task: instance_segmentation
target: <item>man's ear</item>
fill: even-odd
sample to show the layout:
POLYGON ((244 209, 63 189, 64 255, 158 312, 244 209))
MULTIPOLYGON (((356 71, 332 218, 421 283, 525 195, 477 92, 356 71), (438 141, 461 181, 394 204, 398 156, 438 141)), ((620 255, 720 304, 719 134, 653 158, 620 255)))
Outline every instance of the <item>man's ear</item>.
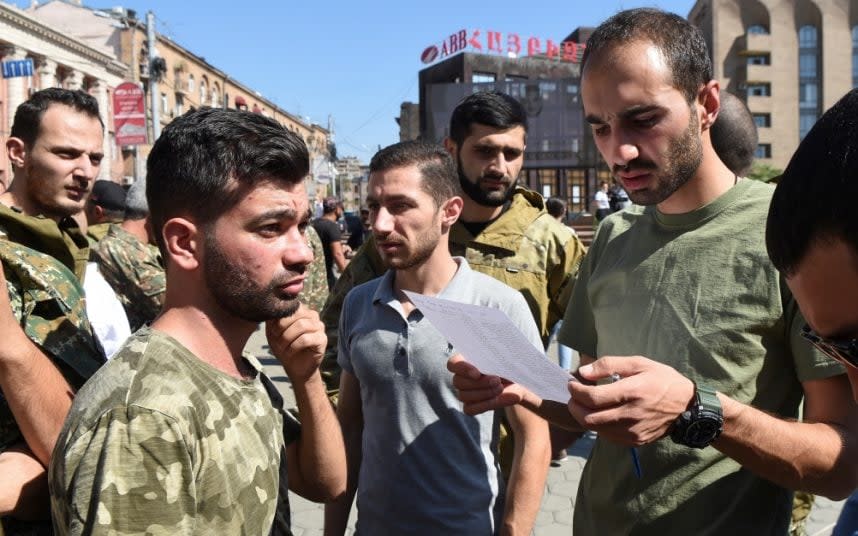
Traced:
POLYGON ((717 118, 720 108, 720 83, 715 80, 711 80, 699 91, 697 102, 700 115, 700 124, 701 130, 707 130, 713 125, 717 118))
POLYGON ((163 225, 162 234, 169 260, 165 258, 165 262, 172 262, 182 270, 191 271, 197 269, 201 263, 203 237, 202 229, 193 222, 185 218, 177 217, 169 220, 163 225))
POLYGON ((460 217, 463 207, 463 198, 456 196, 445 201, 441 208, 441 213, 442 223, 444 231, 448 230, 460 217))
POLYGON ((28 150, 26 144, 19 138, 15 137, 11 137, 6 141, 7 157, 14 167, 19 168, 23 167, 26 159, 28 150))
POLYGON ((445 149, 451 156, 455 161, 457 158, 458 147, 456 143, 449 137, 445 137, 443 144, 445 149))

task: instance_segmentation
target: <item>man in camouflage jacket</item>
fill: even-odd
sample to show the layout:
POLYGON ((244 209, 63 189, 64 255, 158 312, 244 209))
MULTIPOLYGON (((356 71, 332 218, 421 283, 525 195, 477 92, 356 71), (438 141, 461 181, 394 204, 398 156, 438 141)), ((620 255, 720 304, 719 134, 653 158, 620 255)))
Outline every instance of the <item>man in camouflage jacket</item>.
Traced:
POLYGON ((100 271, 119 299, 125 310, 132 332, 151 323, 161 310, 166 286, 166 279, 160 255, 156 247, 151 244, 149 238, 149 211, 145 196, 145 180, 138 180, 130 188, 123 203, 125 207, 125 217, 121 224, 110 224, 105 235, 94 248, 93 256, 98 264, 100 271))
POLYGON ((0 520, 7 534, 37 534, 45 531, 48 501, 45 468, 75 392, 105 360, 86 316, 81 283, 88 256, 88 242, 71 217, 82 211, 101 164, 103 131, 96 100, 85 92, 53 89, 38 92, 18 108, 6 148, 15 175, 11 186, 0 198, 0 253, 10 306, 0 302, 0 322, 4 343, 0 352, 0 477, 0 520))
POLYGON ((306 230, 306 235, 308 244, 313 252, 314 258, 310 265, 307 268, 304 284, 304 288, 301 294, 301 301, 310 308, 317 312, 321 312, 329 294, 323 247, 320 237, 311 224, 306 230))

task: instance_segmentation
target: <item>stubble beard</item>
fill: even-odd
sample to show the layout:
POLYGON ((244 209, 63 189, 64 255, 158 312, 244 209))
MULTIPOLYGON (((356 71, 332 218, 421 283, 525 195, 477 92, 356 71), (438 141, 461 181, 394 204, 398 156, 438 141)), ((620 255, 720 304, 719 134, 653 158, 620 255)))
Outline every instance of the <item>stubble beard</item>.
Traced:
MULTIPOLYGON (((628 169, 653 170, 656 179, 656 183, 653 189, 631 191, 625 190, 629 198, 634 204, 645 206, 658 204, 666 200, 691 179, 697 171, 702 161, 702 143, 697 131, 698 120, 692 110, 691 118, 687 129, 679 138, 671 141, 668 151, 665 168, 659 172, 656 164, 650 161, 636 159, 628 164, 628 169)), ((622 181, 617 174, 619 170, 615 165, 614 174, 622 186, 622 181)))
POLYGON ((296 312, 300 305, 297 295, 283 292, 280 288, 288 282, 290 274, 286 273, 275 277, 265 286, 256 285, 249 274, 229 259, 221 250, 210 234, 206 239, 206 253, 204 275, 208 289, 219 306, 232 315, 243 320, 257 323, 290 316, 296 312))

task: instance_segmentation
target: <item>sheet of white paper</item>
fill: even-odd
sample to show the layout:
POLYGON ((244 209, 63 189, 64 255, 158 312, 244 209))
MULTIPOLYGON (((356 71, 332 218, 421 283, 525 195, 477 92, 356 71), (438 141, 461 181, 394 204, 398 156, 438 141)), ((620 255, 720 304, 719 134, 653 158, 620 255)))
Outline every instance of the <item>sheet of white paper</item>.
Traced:
POLYGON ((502 310, 436 298, 405 291, 408 297, 438 331, 448 339, 458 353, 485 374, 498 376, 523 386, 544 399, 567 403, 570 397, 567 385, 573 378, 568 372, 546 358, 543 350, 535 348, 502 310))

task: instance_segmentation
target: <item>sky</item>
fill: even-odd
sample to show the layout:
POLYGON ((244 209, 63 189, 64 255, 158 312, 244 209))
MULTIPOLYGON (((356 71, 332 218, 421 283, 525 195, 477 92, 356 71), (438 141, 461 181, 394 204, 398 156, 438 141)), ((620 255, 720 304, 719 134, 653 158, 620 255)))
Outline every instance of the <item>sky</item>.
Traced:
MULTIPOLYGON (((430 45, 437 45, 459 30, 517 34, 524 40, 531 37, 559 42, 579 26, 594 26, 620 9, 652 5, 686 17, 695 0, 653 0, 649 1, 579 0, 530 2, 503 0, 434 0, 426 3, 409 0, 384 1, 336 0, 245 0, 241 1, 113 0, 83 0, 84 6, 96 8, 124 7, 135 10, 141 20, 150 9, 155 15, 159 31, 291 113, 326 127, 331 117, 338 157, 356 156, 365 164, 379 148, 398 141, 399 128, 395 121, 403 101, 418 102, 418 72, 425 67, 420 54, 430 45)), ((30 0, 18 0, 14 3, 25 9, 30 0)))

